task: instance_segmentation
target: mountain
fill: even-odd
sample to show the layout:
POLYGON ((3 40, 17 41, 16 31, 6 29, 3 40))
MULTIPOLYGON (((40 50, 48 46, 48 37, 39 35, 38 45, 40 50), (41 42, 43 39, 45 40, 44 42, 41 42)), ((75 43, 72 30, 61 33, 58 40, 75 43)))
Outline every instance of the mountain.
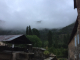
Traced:
MULTIPOLYGON (((42 47, 47 47, 48 45, 48 35, 47 35, 49 31, 50 30, 52 33, 53 34, 52 39, 52 43, 51 47, 48 47, 49 52, 53 53, 58 57, 66 57, 67 59, 68 55, 68 42, 72 31, 75 23, 74 23, 72 24, 71 24, 63 28, 59 29, 46 29, 47 28, 40 30, 39 29, 40 37, 40 38, 42 42, 42 47)), ((5 30, 1 28, 0 29, 0 35, 11 35, 16 34, 14 35, 19 34, 25 34, 26 33, 25 30, 15 30, 17 29, 13 30, 5 30)))
MULTIPOLYGON (((46 29, 47 28, 40 30, 39 29, 40 37, 40 38, 42 42, 42 47, 44 47, 48 46, 48 35, 47 35, 49 31, 50 30, 52 33, 53 34, 52 39, 52 44, 53 42, 52 47, 50 47, 48 48, 51 53, 53 53, 58 56, 59 55, 60 56, 66 56, 67 57, 68 56, 67 51, 68 53, 68 42, 72 31, 75 23, 74 23, 72 24, 71 24, 63 28, 59 29, 46 29), (56 51, 56 52, 55 53, 55 51, 56 51), (62 55, 60 55, 60 54, 61 54, 62 55)), ((21 34, 26 34, 25 30, 5 30, 1 28, 0 29, 0 35, 11 35, 16 34, 14 35, 21 34)))
POLYGON ((42 40, 47 40, 47 34, 49 30, 52 31, 53 35, 54 38, 54 35, 61 36, 69 34, 70 35, 73 29, 75 23, 73 23, 61 29, 48 29, 38 30, 40 31, 41 39, 42 40))
MULTIPOLYGON (((64 39, 62 38, 66 35, 69 35, 70 38, 70 35, 73 29, 75 23, 74 23, 72 24, 71 24, 61 29, 45 29, 47 28, 40 30, 39 29, 40 35, 40 37, 42 41, 47 41, 47 37, 49 37, 47 35, 49 30, 51 30, 53 34, 53 39, 57 37, 59 37, 59 39, 64 39)), ((0 29, 0 35, 11 35, 16 34, 14 35, 21 34, 26 34, 25 30, 5 30, 1 28, 0 29)), ((69 40, 69 39, 68 38, 68 40, 69 40)))
MULTIPOLYGON (((40 30, 39 31, 41 35, 42 36, 43 36, 47 35, 48 31, 51 30, 53 32, 53 36, 55 34, 68 34, 66 33, 71 34, 72 30, 74 26, 74 22, 73 24, 67 26, 61 29, 46 29, 47 28, 40 30)), ((25 30, 15 30, 17 29, 11 30, 5 30, 1 28, 0 29, 0 35, 4 35, 7 34, 5 35, 9 34, 7 35, 12 34, 25 34, 25 30)), ((2 23, 3 21, 0 20, 2 23)))

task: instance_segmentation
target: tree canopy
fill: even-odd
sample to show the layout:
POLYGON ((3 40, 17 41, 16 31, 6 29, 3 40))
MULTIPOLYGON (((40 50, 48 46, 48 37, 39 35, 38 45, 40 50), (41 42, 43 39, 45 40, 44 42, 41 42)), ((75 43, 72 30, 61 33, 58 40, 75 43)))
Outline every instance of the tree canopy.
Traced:
POLYGON ((42 41, 39 39, 41 38, 39 38, 35 35, 27 35, 26 37, 31 41, 34 47, 41 47, 42 45, 42 41))
POLYGON ((50 30, 48 33, 48 47, 51 47, 53 43, 52 38, 52 32, 50 30))
POLYGON ((32 29, 33 35, 38 35, 36 36, 40 37, 40 35, 39 31, 35 28, 32 29))

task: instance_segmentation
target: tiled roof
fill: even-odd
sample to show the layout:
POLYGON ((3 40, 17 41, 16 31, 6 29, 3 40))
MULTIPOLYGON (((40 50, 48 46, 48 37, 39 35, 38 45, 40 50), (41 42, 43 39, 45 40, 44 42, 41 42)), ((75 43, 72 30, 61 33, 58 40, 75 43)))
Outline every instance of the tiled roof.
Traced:
POLYGON ((0 41, 10 41, 19 37, 23 35, 0 35, 0 41))
POLYGON ((32 42, 24 35, 0 35, 0 41, 4 41, 8 43, 15 44, 32 44, 32 42))

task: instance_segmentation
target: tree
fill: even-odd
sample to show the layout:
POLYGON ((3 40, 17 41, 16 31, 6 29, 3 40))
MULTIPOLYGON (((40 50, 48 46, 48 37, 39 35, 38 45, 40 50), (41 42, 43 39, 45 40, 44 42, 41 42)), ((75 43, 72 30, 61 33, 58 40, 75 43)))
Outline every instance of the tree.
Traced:
POLYGON ((42 45, 42 41, 39 39, 41 38, 39 38, 35 35, 27 35, 27 37, 32 43, 34 47, 41 47, 42 45))
POLYGON ((27 25, 26 31, 26 35, 30 34, 29 33, 28 27, 27 25))
POLYGON ((30 25, 29 28, 29 35, 32 35, 32 31, 30 25))
POLYGON ((52 38, 52 32, 50 30, 48 33, 48 47, 51 47, 53 43, 52 38))
POLYGON ((36 36, 40 38, 40 34, 38 30, 35 28, 32 29, 33 35, 38 35, 36 36))
POLYGON ((48 41, 44 41, 44 47, 48 46, 48 41))

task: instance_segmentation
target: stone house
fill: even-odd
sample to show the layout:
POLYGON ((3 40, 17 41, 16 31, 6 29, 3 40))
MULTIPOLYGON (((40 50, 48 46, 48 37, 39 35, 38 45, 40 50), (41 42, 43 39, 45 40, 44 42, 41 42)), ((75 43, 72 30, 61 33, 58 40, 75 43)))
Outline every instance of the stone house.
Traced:
POLYGON ((72 32, 68 45, 68 60, 80 60, 80 0, 74 0, 74 8, 77 8, 78 15, 76 20, 75 25, 72 32))

